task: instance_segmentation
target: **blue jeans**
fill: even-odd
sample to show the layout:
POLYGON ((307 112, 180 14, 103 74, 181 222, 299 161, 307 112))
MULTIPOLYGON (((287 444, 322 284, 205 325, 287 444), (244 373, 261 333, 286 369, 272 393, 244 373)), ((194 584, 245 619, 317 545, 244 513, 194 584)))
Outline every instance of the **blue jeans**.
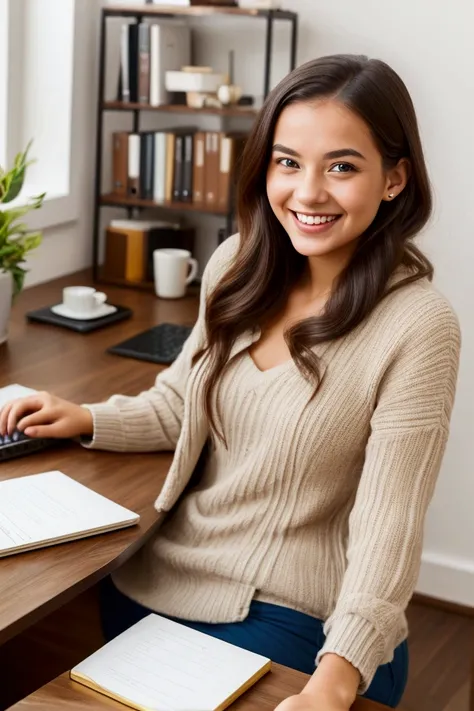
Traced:
MULTIPOLYGON (((248 617, 241 622, 213 624, 170 618, 189 627, 248 650, 270 658, 276 663, 310 674, 314 673, 316 656, 324 643, 323 622, 313 617, 282 606, 256 601, 252 601, 248 617)), ((100 598, 101 618, 104 637, 109 641, 152 612, 124 595, 116 588, 111 579, 108 578, 101 583, 100 598)), ((365 697, 394 708, 399 704, 407 682, 408 670, 408 649, 406 640, 395 651, 393 661, 379 667, 365 697)))

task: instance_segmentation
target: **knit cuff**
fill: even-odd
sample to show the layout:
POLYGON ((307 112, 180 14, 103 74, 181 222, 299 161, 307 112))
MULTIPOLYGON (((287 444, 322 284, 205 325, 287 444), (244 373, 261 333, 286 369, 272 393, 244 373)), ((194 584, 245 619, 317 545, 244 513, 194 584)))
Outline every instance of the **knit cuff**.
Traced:
POLYGON ((93 419, 93 438, 81 437, 80 442, 82 446, 88 449, 99 449, 113 451, 125 451, 126 447, 124 434, 122 428, 120 417, 117 412, 117 408, 107 403, 102 403, 91 405, 81 405, 90 411, 93 419))
POLYGON ((363 617, 355 614, 345 614, 335 620, 324 645, 318 654, 316 660, 317 666, 324 655, 328 653, 336 654, 349 662, 360 672, 361 678, 358 694, 364 694, 370 685, 378 667, 382 662, 385 652, 385 645, 384 640, 373 624, 363 617))

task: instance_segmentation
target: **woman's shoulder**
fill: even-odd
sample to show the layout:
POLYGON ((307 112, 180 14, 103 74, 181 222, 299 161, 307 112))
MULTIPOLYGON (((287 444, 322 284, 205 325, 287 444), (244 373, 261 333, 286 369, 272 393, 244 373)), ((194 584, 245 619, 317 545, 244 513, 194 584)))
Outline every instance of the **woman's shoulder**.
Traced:
POLYGON ((381 303, 381 310, 389 323, 396 324, 399 332, 409 336, 414 334, 428 339, 433 338, 437 341, 444 338, 452 343, 460 344, 460 324, 456 313, 452 305, 433 283, 425 277, 399 287, 390 293, 381 303))

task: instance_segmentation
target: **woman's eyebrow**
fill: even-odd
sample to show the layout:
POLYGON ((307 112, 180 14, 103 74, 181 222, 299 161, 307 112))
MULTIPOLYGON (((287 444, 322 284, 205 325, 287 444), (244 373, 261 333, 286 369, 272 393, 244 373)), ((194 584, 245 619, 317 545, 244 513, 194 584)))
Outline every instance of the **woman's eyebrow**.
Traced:
MULTIPOLYGON (((336 159, 348 156, 361 158, 361 159, 365 160, 365 157, 358 151, 352 148, 344 148, 328 152, 323 156, 324 160, 336 159)), ((276 144, 272 147, 273 152, 278 152, 287 154, 297 158, 301 158, 301 156, 298 152, 291 148, 280 144, 276 144)))
POLYGON ((358 151, 352 148, 345 148, 336 150, 328 152, 324 156, 324 160, 330 159, 334 159, 341 158, 347 156, 357 157, 365 160, 365 157, 358 151))
POLYGON ((274 152, 278 152, 285 153, 294 157, 301 158, 301 155, 296 151, 295 150, 285 146, 281 144, 274 144, 272 150, 274 152))

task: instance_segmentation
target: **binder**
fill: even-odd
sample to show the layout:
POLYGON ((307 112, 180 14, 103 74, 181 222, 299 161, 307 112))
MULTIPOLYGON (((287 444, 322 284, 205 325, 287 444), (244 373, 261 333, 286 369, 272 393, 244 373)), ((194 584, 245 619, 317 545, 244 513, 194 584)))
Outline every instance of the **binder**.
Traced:
POLYGON ((183 160, 183 173, 182 184, 181 199, 185 202, 192 202, 193 196, 193 158, 194 138, 193 134, 187 134, 182 138, 184 139, 183 160))
POLYGON ((205 189, 205 144, 206 136, 204 132, 197 132, 194 137, 193 166, 193 202, 197 204, 202 204, 204 201, 205 189))
POLYGON ((149 104, 150 100, 150 26, 143 22, 139 24, 139 36, 138 40, 139 44, 138 55, 138 102, 144 104, 149 104))
POLYGON ((140 198, 152 201, 154 196, 154 156, 155 140, 154 133, 150 132, 140 133, 140 198))
POLYGON ((113 151, 113 183, 112 190, 114 194, 125 196, 127 195, 128 181, 128 152, 129 134, 126 132, 115 132, 112 139, 113 151))
POLYGON ((128 141, 128 195, 132 197, 139 197, 140 193, 140 134, 129 134, 128 141))

